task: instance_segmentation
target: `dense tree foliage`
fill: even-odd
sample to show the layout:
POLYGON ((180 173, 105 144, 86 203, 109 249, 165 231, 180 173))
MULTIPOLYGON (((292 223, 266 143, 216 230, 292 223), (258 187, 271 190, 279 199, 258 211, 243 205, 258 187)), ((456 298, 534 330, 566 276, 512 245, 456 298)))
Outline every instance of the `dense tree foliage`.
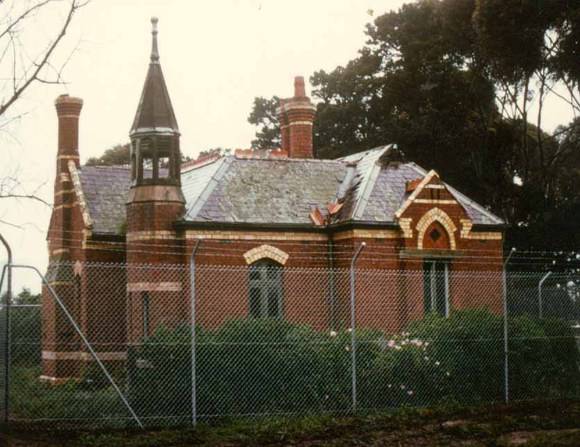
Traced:
MULTIPOLYGON (((106 150, 101 156, 89 158, 86 163, 87 166, 103 166, 126 165, 130 165, 130 143, 126 143, 124 144, 118 144, 106 150)), ((191 160, 191 157, 182 155, 182 162, 191 160)))
MULTIPOLYGON (((314 141, 317 158, 334 158, 388 143, 396 142, 409 158, 427 168, 436 169, 448 182, 506 219, 510 225, 508 244, 524 249, 574 249, 580 246, 578 232, 573 227, 580 217, 580 195, 576 186, 580 180, 579 123, 574 121, 550 134, 542 128, 546 97, 557 97, 574 112, 579 112, 580 3, 558 0, 421 0, 377 17, 367 28, 368 42, 350 62, 329 72, 321 70, 311 76, 312 95, 317 104, 314 141)), ((258 128, 256 147, 276 146, 278 131, 274 110, 278 99, 256 98, 250 119, 258 128)))
POLYGON ((92 157, 87 160, 86 165, 89 166, 100 166, 127 165, 130 163, 130 143, 123 144, 118 144, 108 149, 99 157, 92 157))

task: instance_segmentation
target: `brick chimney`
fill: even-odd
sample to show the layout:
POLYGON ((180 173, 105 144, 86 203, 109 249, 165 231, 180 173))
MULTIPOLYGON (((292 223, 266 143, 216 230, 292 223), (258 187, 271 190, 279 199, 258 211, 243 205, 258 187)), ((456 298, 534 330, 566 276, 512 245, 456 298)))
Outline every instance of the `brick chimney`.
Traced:
POLYGON ((65 94, 58 97, 55 102, 58 119, 58 137, 57 174, 68 171, 67 166, 69 160, 73 160, 78 168, 80 161, 78 146, 79 122, 79 118, 83 103, 82 99, 70 96, 65 94))
POLYGON ((48 237, 50 259, 70 259, 70 251, 73 245, 71 239, 73 207, 75 200, 74 188, 68 165, 72 160, 78 168, 80 163, 78 146, 79 118, 83 103, 82 99, 61 94, 55 101, 55 105, 58 118, 58 144, 56 164, 56 173, 54 187, 54 203, 48 237))
POLYGON ((290 158, 313 158, 313 126, 316 108, 312 103, 309 97, 306 96, 304 78, 301 76, 296 76, 294 82, 294 97, 280 100, 280 105, 278 112, 281 130, 282 149, 288 152, 290 158))

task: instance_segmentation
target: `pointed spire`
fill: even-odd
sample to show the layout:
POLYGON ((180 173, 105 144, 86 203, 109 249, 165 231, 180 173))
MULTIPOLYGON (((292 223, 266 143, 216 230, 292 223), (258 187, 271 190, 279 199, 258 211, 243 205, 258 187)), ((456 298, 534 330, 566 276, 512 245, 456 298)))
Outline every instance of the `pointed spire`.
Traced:
POLYGON ((157 27, 158 19, 154 16, 151 20, 152 26, 152 48, 149 67, 138 108, 135 117, 130 133, 132 135, 139 133, 150 133, 179 134, 179 130, 167 88, 164 79, 159 60, 157 37, 158 32, 157 27))
POLYGON ((158 19, 157 17, 153 17, 151 18, 152 30, 152 44, 151 59, 151 63, 159 63, 159 56, 157 38, 158 31, 157 27, 158 19))

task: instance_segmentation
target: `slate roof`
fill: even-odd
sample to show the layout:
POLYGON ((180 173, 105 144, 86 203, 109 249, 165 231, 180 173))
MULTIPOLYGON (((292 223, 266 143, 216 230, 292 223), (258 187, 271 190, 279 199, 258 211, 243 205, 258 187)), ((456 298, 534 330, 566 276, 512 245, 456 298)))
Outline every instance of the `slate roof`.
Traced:
MULTIPOLYGON (((389 151, 389 145, 335 160, 239 158, 233 155, 220 158, 201 165, 187 168, 182 174, 182 189, 186 202, 185 221, 201 222, 276 224, 299 224, 312 225, 309 215, 314 206, 324 210, 327 204, 340 199, 344 205, 336 220, 340 221, 393 223, 397 211, 408 196, 405 191, 406 181, 424 177, 428 172, 413 163, 394 163, 385 165, 378 160, 389 151)), ((130 170, 126 167, 85 167, 79 171, 82 186, 96 233, 117 234, 125 219, 125 205, 130 183, 130 170)), ((475 224, 489 225, 502 224, 502 220, 448 185, 448 189, 463 206, 475 224)))
MULTIPOLYGON (((311 224, 309 215, 314 206, 325 207, 327 203, 335 201, 338 187, 344 177, 346 166, 341 161, 323 160, 285 159, 240 159, 233 156, 221 159, 213 177, 214 181, 208 184, 208 191, 198 196, 186 195, 187 207, 186 220, 201 221, 268 223, 282 224, 286 223, 299 224, 311 224)), ((194 169, 183 183, 197 176, 194 169)))
POLYGON ((129 189, 131 184, 130 173, 130 168, 125 166, 83 166, 79 171, 79 176, 90 216, 93 222, 93 232, 101 234, 119 234, 122 227, 126 220, 125 206, 129 189))

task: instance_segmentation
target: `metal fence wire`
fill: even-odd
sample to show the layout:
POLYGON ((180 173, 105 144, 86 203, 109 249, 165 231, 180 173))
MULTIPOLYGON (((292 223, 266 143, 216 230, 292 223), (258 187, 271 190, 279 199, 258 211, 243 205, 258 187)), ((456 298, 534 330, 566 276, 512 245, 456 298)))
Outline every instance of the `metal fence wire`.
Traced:
MULTIPOLYGON (((427 265, 424 271, 283 268, 273 263, 261 262, 248 266, 190 266, 77 263, 50 265, 40 299, 33 293, 15 291, 10 312, 10 331, 3 330, 8 310, 4 304, 0 314, 0 386, 9 378, 9 402, 0 401, 12 421, 30 423, 49 421, 76 426, 82 424, 112 426, 193 424, 218 418, 341 413, 391 409, 403 406, 433 406, 445 403, 474 404, 497 401, 510 400, 580 397, 580 358, 576 335, 580 313, 576 276, 552 273, 507 273, 504 286, 503 272, 456 271, 427 265), (507 321, 507 363, 504 351, 504 326, 507 321), (10 332, 10 343, 1 335, 10 332), (505 298, 509 315, 503 312, 505 298)), ((38 291, 40 279, 29 287, 38 291)))
MULTIPOLYGON (((6 302, 8 298, 7 289, 8 282, 6 277, 7 271, 5 267, 5 263, 0 263, 0 347, 0 420, 5 422, 8 418, 6 401, 6 393, 8 384, 6 379, 8 370, 7 365, 9 362, 9 341, 7 340, 8 330, 8 312, 6 308, 6 302)), ((36 343, 40 342, 37 338, 36 343)))

